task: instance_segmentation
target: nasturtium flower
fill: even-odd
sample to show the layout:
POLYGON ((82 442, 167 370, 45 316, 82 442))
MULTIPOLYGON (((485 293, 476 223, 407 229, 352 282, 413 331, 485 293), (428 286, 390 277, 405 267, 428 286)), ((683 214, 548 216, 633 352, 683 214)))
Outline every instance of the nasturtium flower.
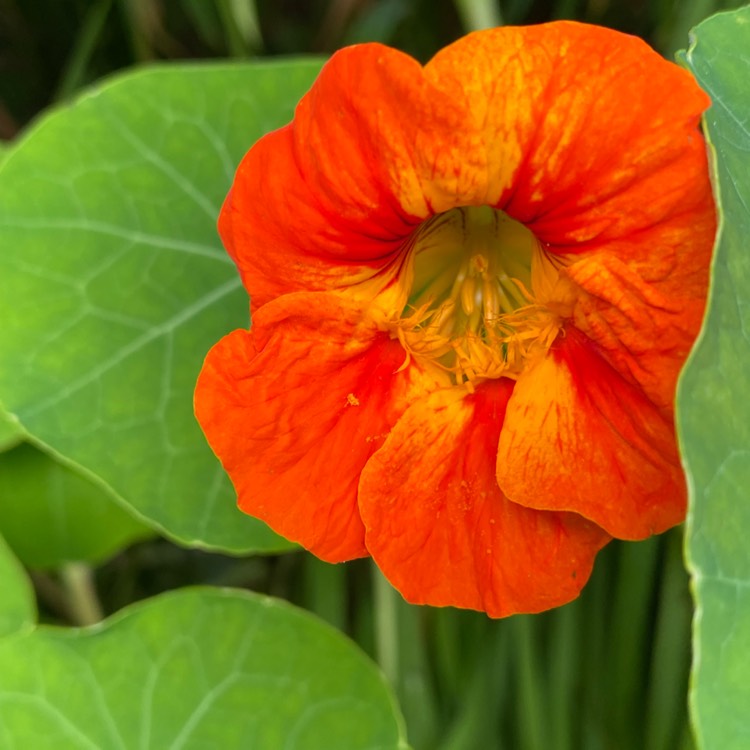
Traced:
POLYGON ((700 327, 716 220, 699 121, 709 101, 687 72, 666 61, 637 39, 604 28, 562 22, 523 28, 508 27, 469 34, 423 65, 399 51, 374 43, 345 48, 332 57, 286 127, 264 136, 244 157, 219 219, 220 234, 252 299, 252 328, 231 332, 209 352, 196 389, 196 413, 210 444, 233 480, 242 509, 331 563, 369 555, 408 601, 480 609, 493 616, 540 611, 574 599, 590 575, 596 553, 613 537, 638 541, 681 522, 687 498, 672 422, 676 378, 700 327))

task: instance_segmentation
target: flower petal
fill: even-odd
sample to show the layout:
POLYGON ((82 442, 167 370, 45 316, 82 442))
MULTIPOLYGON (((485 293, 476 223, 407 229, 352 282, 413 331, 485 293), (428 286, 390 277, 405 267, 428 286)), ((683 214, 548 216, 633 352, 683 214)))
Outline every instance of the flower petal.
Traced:
POLYGON ((518 380, 507 410, 505 426, 500 437, 497 464, 497 481, 509 499, 528 508, 574 512, 592 520, 613 536, 625 539, 640 539, 665 530, 685 519, 686 490, 675 441, 672 419, 645 397, 642 391, 619 375, 599 354, 595 347, 573 328, 566 335, 547 356, 518 380))
POLYGON ((255 316, 252 331, 238 330, 225 337, 209 353, 196 386, 195 411, 208 440, 233 481, 242 510, 267 522, 273 529, 328 561, 340 561, 366 555, 363 527, 356 504, 358 475, 368 458, 379 446, 409 399, 409 389, 423 386, 416 366, 396 374, 404 359, 404 351, 363 314, 363 310, 330 294, 299 294, 286 296, 262 308, 255 316))
POLYGON ((608 29, 568 21, 520 28, 506 27, 474 33, 445 48, 424 68, 403 53, 375 44, 359 45, 336 53, 298 106, 293 124, 261 139, 244 158, 220 219, 221 234, 244 279, 255 309, 276 296, 289 291, 354 288, 390 267, 417 224, 435 214, 466 205, 492 205, 525 224, 552 251, 565 254, 607 250, 649 275, 665 278, 678 266, 705 269, 714 223, 704 144, 697 126, 709 100, 686 71, 660 57, 640 40, 608 29), (689 260, 694 247, 700 257, 689 260))
MULTIPOLYGON (((699 131, 700 115, 711 103, 688 72, 662 58, 639 39, 604 28, 569 21, 519 28, 507 27, 470 34, 442 51, 426 66, 426 75, 445 92, 453 92, 456 102, 471 116, 449 143, 432 143, 437 181, 443 186, 445 207, 432 201, 437 211, 452 207, 453 196, 498 206, 530 229, 544 244, 580 253, 582 243, 623 239, 678 215, 684 228, 693 209, 700 209, 704 219, 712 213, 705 150, 699 131)), ((651 255, 653 248, 639 242, 629 249, 638 256, 651 255)))
POLYGON ((576 514, 533 511, 510 502, 502 495, 495 478, 497 443, 508 398, 514 385, 509 380, 486 382, 471 396, 460 388, 441 390, 409 407, 377 453, 367 463, 360 484, 360 508, 367 531, 366 546, 387 578, 410 602, 480 609, 497 618, 519 612, 538 612, 575 599, 590 574, 596 552, 609 540, 608 534, 576 514))
MULTIPOLYGON (((695 274, 691 280, 682 274, 682 287, 665 292, 665 284, 644 282, 643 278, 617 257, 603 253, 585 257, 564 270, 564 278, 570 281, 571 317, 575 327, 597 345, 597 351, 627 381, 638 386, 649 399, 671 420, 677 379, 700 327, 705 305, 706 278, 699 284, 695 274)), ((707 262, 702 275, 707 275, 707 262)))
POLYGON ((340 50, 329 60, 310 91, 299 103, 293 124, 264 137, 248 153, 238 169, 233 188, 222 211, 219 225, 223 240, 241 272, 245 286, 252 295, 254 309, 281 293, 302 290, 329 290, 348 287, 373 278, 396 257, 402 245, 420 221, 400 205, 390 184, 392 169, 401 169, 400 180, 409 178, 415 113, 430 111, 426 86, 420 92, 421 72, 419 64, 405 54, 374 43, 340 50))

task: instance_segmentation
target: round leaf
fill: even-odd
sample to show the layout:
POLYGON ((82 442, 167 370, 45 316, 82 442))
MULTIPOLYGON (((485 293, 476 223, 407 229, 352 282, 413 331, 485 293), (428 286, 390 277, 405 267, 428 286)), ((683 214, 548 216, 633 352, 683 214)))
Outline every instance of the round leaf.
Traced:
POLYGON ((54 568, 71 561, 100 562, 114 554, 121 548, 152 533, 149 529, 124 510, 105 489, 82 477, 74 470, 64 466, 29 444, 22 444, 0 455, 0 532, 23 563, 32 568, 54 568))
POLYGON ((167 67, 129 74, 94 89, 73 105, 47 116, 11 152, 0 167, 0 347, 0 397, 29 433, 54 451, 100 477, 121 497, 162 530, 181 542, 237 552, 290 547, 261 523, 236 510, 233 490, 202 436, 192 414, 192 390, 205 353, 225 332, 248 325, 248 301, 234 266, 219 241, 214 225, 237 163, 256 138, 291 119, 293 107, 320 68, 318 60, 259 64, 167 67))
POLYGON ((16 445, 23 440, 24 434, 17 422, 12 416, 3 410, 0 405, 0 451, 4 451, 16 445))
POLYGON ((696 604, 691 705, 699 749, 744 750, 750 746, 750 547, 746 541, 750 524, 750 407, 746 396, 750 363, 750 266, 748 262, 748 238, 750 234, 750 100, 746 83, 750 77, 750 7, 736 12, 718 15, 695 28, 692 45, 683 59, 714 102, 705 117, 706 132, 715 154, 714 176, 722 222, 715 256, 707 316, 702 334, 682 377, 678 395, 678 425, 691 494, 687 546, 696 604))
POLYGON ((2 595, 0 595, 0 637, 23 630, 32 626, 36 620, 35 599, 31 584, 20 563, 13 555, 10 549, 2 537, 0 537, 0 580, 2 584, 2 595))
POLYGON ((406 747, 397 709, 380 673, 349 640, 311 616, 280 601, 240 592, 196 589, 169 594, 130 608, 100 626, 79 630, 39 627, 34 633, 0 640, 0 746, 47 750, 93 750, 97 748, 128 748, 186 750, 193 748, 319 750, 395 750, 406 747))

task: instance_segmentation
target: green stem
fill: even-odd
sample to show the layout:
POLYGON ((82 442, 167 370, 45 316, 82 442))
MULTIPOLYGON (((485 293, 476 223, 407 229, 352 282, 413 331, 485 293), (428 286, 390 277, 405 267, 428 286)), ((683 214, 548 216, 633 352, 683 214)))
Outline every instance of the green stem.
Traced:
POLYGON ((612 677, 608 706, 612 723, 612 729, 627 747, 643 747, 643 722, 634 722, 631 717, 641 715, 643 709, 642 688, 646 680, 647 657, 650 647, 653 607, 659 571, 661 542, 659 538, 653 537, 642 542, 618 545, 617 574, 612 605, 610 626, 608 630, 612 644, 608 654, 609 673, 612 677))
MULTIPOLYGON (((452 686, 459 703, 455 717, 440 734, 439 750, 474 750, 478 748, 501 748, 500 728, 508 710, 508 699, 511 687, 515 691, 515 680, 509 676, 512 658, 508 651, 508 630, 506 622, 490 622, 477 633, 472 632, 478 646, 469 680, 456 680, 452 686)), ((466 649, 458 651, 457 644, 468 641, 460 636, 450 645, 462 656, 466 656, 466 649)), ((449 611, 449 615, 456 615, 455 611, 449 611)), ((511 709, 515 711, 515 700, 511 709)), ((468 632, 463 628, 463 636, 468 632)))
POLYGON ((101 0, 89 8, 75 40, 73 51, 64 68, 55 96, 55 100, 65 100, 85 83, 88 64, 100 40, 111 9, 112 0, 101 0))
POLYGON ((237 25, 230 6, 227 0, 217 0, 217 7, 225 35, 229 55, 234 58, 240 58, 247 57, 249 53, 244 40, 237 25))
POLYGON ((98 623, 103 619, 103 614, 94 583, 92 569, 84 563, 71 562, 64 565, 60 571, 60 577, 66 593, 67 606, 72 621, 77 625, 83 626, 98 623))
POLYGON ((415 748, 436 748, 440 724, 440 718, 431 668, 432 661, 426 635, 423 609, 406 603, 373 565, 374 585, 375 652, 378 663, 396 693, 409 733, 410 740, 415 748))
POLYGON ((342 632, 347 632, 348 625, 347 620, 348 603, 346 570, 346 566, 326 563, 310 555, 305 555, 303 565, 303 582, 305 594, 305 604, 307 609, 328 622, 342 632))
POLYGON ((398 601, 399 596, 374 563, 372 564, 373 575, 374 601, 375 613, 375 638, 377 662, 389 682, 396 689, 398 685, 399 675, 398 601))
POLYGON ((500 9, 499 0, 455 0, 456 9, 464 27, 467 32, 472 31, 496 27, 502 25, 502 15, 500 9))
POLYGON ((548 619, 551 625, 551 643, 548 660, 545 666, 546 680, 549 686, 549 698, 548 719, 551 735, 555 738, 556 750, 571 750, 575 747, 581 747, 573 740, 574 722, 578 702, 575 698, 578 668, 581 661, 580 646, 581 616, 581 606, 579 601, 575 601, 550 613, 548 619))
POLYGON ((518 704, 520 719, 519 725, 521 741, 519 745, 524 750, 544 750, 549 746, 546 740, 546 724, 547 704, 544 680, 541 669, 540 656, 541 646, 536 621, 533 615, 517 616, 513 620, 517 654, 518 676, 518 704))
POLYGON ((654 640, 645 715, 645 741, 643 747, 647 750, 664 750, 675 747, 687 723, 687 713, 685 704, 690 658, 690 627, 692 611, 688 586, 688 578, 683 566, 681 550, 682 536, 677 529, 665 537, 666 552, 658 603, 658 612, 654 629, 654 640))

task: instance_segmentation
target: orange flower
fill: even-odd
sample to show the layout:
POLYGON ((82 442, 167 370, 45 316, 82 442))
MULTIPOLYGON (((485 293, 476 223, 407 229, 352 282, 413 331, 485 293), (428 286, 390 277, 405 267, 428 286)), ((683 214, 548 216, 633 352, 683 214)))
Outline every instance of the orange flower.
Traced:
POLYGON ((566 22, 526 28, 503 28, 471 34, 445 49, 424 67, 398 51, 374 44, 345 48, 331 59, 287 126, 262 138, 244 158, 220 217, 220 232, 252 298, 253 330, 235 330, 211 349, 197 385, 196 411, 209 441, 235 483, 240 507, 329 562, 371 555, 390 581, 412 602, 482 609, 492 616, 544 610, 575 598, 590 574, 596 552, 612 538, 641 539, 677 524, 684 518, 686 493, 673 431, 675 381, 702 320, 715 218, 698 118, 709 103, 687 72, 662 59, 639 40, 601 28, 566 22))

